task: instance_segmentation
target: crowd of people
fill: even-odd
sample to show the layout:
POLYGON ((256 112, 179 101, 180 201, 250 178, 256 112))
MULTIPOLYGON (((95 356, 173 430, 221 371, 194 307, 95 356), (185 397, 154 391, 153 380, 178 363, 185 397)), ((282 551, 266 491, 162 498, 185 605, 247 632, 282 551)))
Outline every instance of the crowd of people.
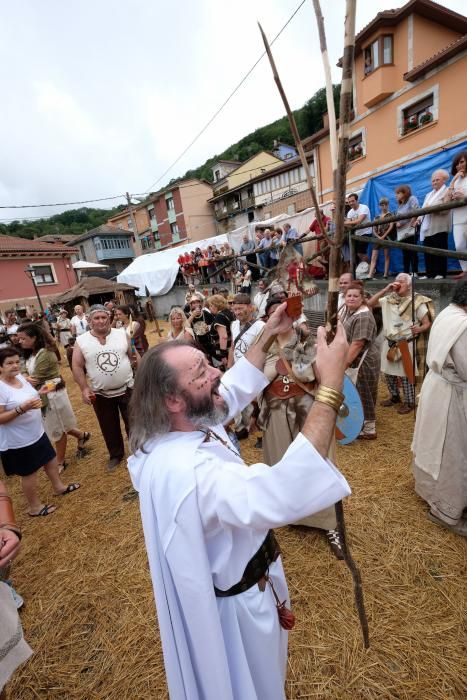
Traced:
MULTIPOLYGON (((176 698, 180 684, 201 696, 221 697, 228 686, 232 697, 283 697, 288 628, 293 624, 278 544, 270 528, 286 524, 319 530, 338 560, 344 557, 342 535, 337 526, 334 503, 351 492, 347 482, 333 465, 335 420, 344 398, 342 391, 344 372, 355 385, 362 401, 364 420, 359 440, 377 440, 376 411, 381 370, 389 392, 380 405, 401 415, 412 413, 416 403, 416 386, 430 370, 422 387, 413 445, 416 492, 429 504, 429 520, 459 535, 467 535, 464 511, 467 505, 465 462, 467 426, 466 395, 467 281, 458 282, 452 304, 435 318, 432 299, 412 291, 413 276, 403 272, 373 297, 346 271, 339 279, 338 332, 328 347, 323 329, 312 328, 303 312, 288 316, 288 292, 280 283, 259 279, 255 296, 251 285, 232 295, 222 287, 201 294, 191 282, 183 305, 170 309, 167 336, 149 351, 144 318, 134 309, 111 301, 85 310, 77 304, 71 319, 62 308, 41 318, 20 321, 9 311, 4 321, 6 339, 0 350, 0 455, 6 476, 19 476, 30 517, 50 516, 57 506, 42 499, 37 486, 37 473, 43 468, 57 497, 78 493, 81 484, 63 481, 68 436, 75 439, 78 453, 92 448, 91 434, 79 427, 60 371, 61 349, 65 350, 84 403, 93 408, 108 452, 107 471, 113 473, 125 456, 124 426, 130 445, 129 471, 139 499, 155 593, 169 689, 176 698), (262 460, 245 470, 239 443, 254 434, 262 460), (186 577, 187 551, 193 563, 190 577, 186 577), (278 659, 271 670, 270 658, 278 659)), ((4 486, 0 484, 0 566, 8 564, 17 552, 19 531, 4 486)), ((23 661, 31 653, 21 636, 17 638, 15 659, 23 661)), ((290 246, 302 245, 292 232, 290 246)))
MULTIPOLYGON (((460 151, 454 157, 450 173, 444 169, 436 169, 431 176, 431 188, 422 202, 409 185, 402 183, 395 188, 393 195, 397 205, 392 212, 388 193, 380 197, 377 225, 365 227, 365 223, 372 221, 369 206, 360 202, 358 194, 352 193, 347 196, 345 225, 364 227, 357 230, 358 235, 426 246, 443 250, 448 250, 448 234, 452 229, 456 251, 467 252, 467 206, 409 218, 412 211, 465 198, 467 194, 467 151, 460 151), (403 221, 384 223, 384 219, 397 214, 409 216, 403 221)), ((251 284, 277 265, 282 248, 290 241, 294 241, 294 248, 302 255, 304 246, 299 240, 310 234, 316 237, 317 254, 309 268, 309 274, 316 279, 327 278, 329 255, 319 221, 315 217, 306 231, 300 233, 288 223, 272 228, 256 225, 254 239, 245 232, 237 258, 230 244, 214 245, 181 254, 178 260, 180 266, 179 281, 185 284, 199 282, 213 284, 233 281, 237 291, 250 292, 251 284)), ((388 278, 391 271, 391 248, 372 243, 371 251, 365 240, 353 243, 354 259, 358 264, 356 274, 359 279, 375 279, 380 249, 384 250, 384 263, 383 278, 388 278)), ((447 258, 424 252, 425 269, 420 279, 442 279, 447 277, 447 258)), ((419 253, 410 250, 402 249, 403 271, 419 276, 419 253)), ((323 208, 319 215, 326 234, 332 236, 335 230, 334 218, 335 206, 331 204, 327 216, 323 208)), ((345 269, 350 269, 350 246, 347 241, 341 250, 345 269)), ((454 279, 460 279, 467 275, 467 261, 459 260, 461 271, 454 279)))

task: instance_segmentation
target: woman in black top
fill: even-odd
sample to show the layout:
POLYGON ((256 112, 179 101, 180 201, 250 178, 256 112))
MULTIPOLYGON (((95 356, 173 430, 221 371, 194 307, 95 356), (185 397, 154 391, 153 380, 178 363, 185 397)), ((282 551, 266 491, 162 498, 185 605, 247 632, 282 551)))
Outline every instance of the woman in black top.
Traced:
POLYGON ((221 295, 213 295, 207 299, 207 304, 213 316, 211 331, 212 358, 214 366, 224 370, 227 368, 228 355, 231 343, 231 324, 235 319, 232 311, 229 309, 227 300, 221 295))

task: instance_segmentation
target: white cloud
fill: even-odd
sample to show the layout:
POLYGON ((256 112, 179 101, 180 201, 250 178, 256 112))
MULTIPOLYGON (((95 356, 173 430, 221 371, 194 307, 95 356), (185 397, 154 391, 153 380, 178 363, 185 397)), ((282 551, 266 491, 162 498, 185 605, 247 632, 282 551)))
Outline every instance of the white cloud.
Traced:
MULTIPOLYGON (((2 167, 0 171, 1 204, 69 201, 104 196, 120 192, 144 190, 162 174, 200 130, 264 50, 256 23, 259 19, 270 41, 297 7, 299 0, 237 0, 234 4, 210 0, 179 0, 170 4, 149 0, 116 1, 112 0, 42 0, 23 0, 3 6, 0 30, 0 66, 3 95, 0 125, 2 136, 2 167)), ((283 108, 266 61, 262 60, 219 116, 161 183, 198 165, 253 130, 283 115, 283 108)), ((293 109, 301 106, 323 83, 320 54, 312 3, 308 0, 274 45, 274 55, 293 109)), ((345 2, 321 0, 327 29, 330 56, 333 67, 341 53, 345 2)), ((361 29, 380 10, 395 6, 394 0, 380 0, 377 6, 370 0, 358 1, 357 29, 361 29)), ((447 6, 460 12, 465 11, 465 0, 443 0, 447 6)), ((18 210, 0 210, 0 218, 17 216, 18 210)), ((21 216, 38 215, 35 209, 22 211, 21 216)), ((335 66, 332 73, 336 82, 341 75, 335 66)))

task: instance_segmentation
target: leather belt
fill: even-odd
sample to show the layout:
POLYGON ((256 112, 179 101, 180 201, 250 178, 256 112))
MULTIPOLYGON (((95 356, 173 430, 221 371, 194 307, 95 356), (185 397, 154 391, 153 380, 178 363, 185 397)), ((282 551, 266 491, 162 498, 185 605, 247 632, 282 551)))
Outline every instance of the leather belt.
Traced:
POLYGON ((230 597, 244 592, 260 582, 265 576, 271 563, 277 559, 280 553, 280 549, 274 534, 273 530, 269 530, 268 534, 259 549, 249 561, 239 582, 227 590, 223 591, 214 586, 214 589, 216 597, 230 597))
POLYGON ((315 387, 315 382, 303 383, 303 388, 295 382, 287 375, 283 375, 269 384, 265 391, 266 396, 272 396, 281 399, 286 399, 297 396, 300 396, 312 391, 315 387))

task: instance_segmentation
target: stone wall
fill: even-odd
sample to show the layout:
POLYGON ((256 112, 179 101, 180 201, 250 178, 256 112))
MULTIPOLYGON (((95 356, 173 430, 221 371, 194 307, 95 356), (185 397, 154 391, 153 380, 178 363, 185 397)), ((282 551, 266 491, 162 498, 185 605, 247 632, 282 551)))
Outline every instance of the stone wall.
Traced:
MULTIPOLYGON (((448 305, 456 282, 449 280, 421 280, 416 282, 416 291, 433 299, 437 313, 448 305)), ((152 299, 158 318, 166 317, 173 306, 183 306, 185 302, 186 287, 175 287, 167 294, 162 296, 152 297, 152 299)), ((327 286, 327 282, 317 281, 317 285, 320 291, 318 295, 305 299, 305 309, 310 310, 324 310, 326 306, 327 286)), ((374 294, 388 283, 384 280, 374 280, 365 284, 365 288, 370 294, 374 294)), ((201 284, 196 290, 202 290, 205 288, 201 284)), ((253 297, 256 292, 256 285, 253 288, 253 297)))

